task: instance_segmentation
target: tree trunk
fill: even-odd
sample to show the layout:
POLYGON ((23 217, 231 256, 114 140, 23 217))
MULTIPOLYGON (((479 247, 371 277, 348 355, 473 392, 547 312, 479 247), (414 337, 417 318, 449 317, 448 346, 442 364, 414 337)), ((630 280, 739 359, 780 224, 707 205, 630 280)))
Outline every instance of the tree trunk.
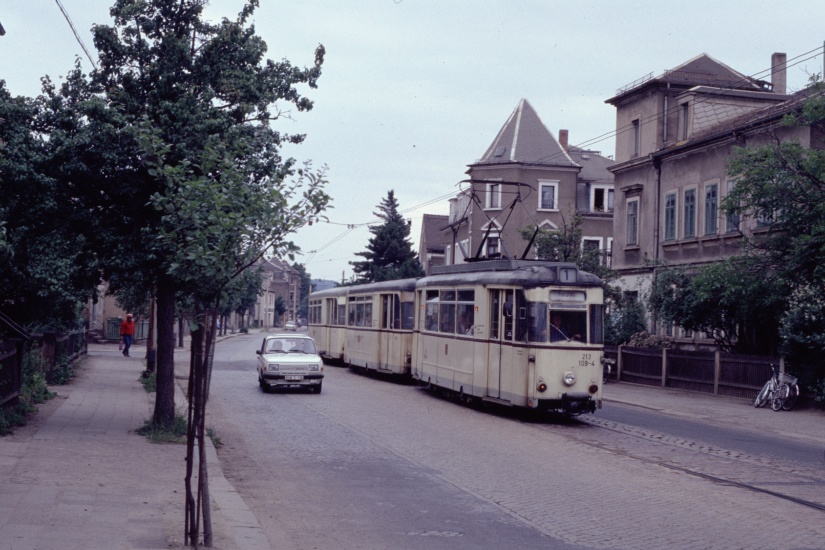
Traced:
POLYGON ((175 348, 174 335, 175 305, 175 293, 173 285, 166 278, 160 277, 157 292, 157 343, 156 382, 157 386, 153 422, 156 426, 167 427, 173 426, 175 418, 174 353, 175 348))

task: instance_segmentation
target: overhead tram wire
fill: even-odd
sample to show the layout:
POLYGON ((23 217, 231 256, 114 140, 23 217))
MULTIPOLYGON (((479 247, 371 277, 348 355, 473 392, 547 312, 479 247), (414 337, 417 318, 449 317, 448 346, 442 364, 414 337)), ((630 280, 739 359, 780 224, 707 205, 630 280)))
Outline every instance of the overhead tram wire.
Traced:
POLYGON ((56 3, 70 27, 77 41, 87 57, 94 69, 98 69, 88 50, 79 35, 72 21, 60 0, 55 0, 56 3))
MULTIPOLYGON (((324 250, 341 239, 356 228, 372 225, 380 223, 381 219, 376 219, 369 222, 354 224, 326 221, 332 225, 347 226, 348 230, 321 247, 313 251, 310 259, 318 252, 324 250)), ((627 126, 605 133, 575 145, 574 147, 584 149, 590 146, 633 129, 631 124, 627 126)), ((823 47, 818 47, 798 55, 785 62, 785 71, 808 60, 813 59, 823 54, 823 47)), ((758 72, 720 89, 734 92, 736 87, 746 83, 751 79, 756 79, 760 76, 770 74, 773 69, 772 67, 758 72)), ((406 213, 455 196, 454 191, 404 210, 399 213, 406 213)), ((649 116, 639 121, 640 125, 648 124, 676 112, 677 106, 664 113, 649 116)), ((560 157, 565 153, 559 152, 540 158, 537 162, 554 160, 560 157)), ((698 98, 696 103, 704 103, 710 99, 698 98)))
MULTIPOLYGON (((623 127, 600 135, 573 146, 584 150, 587 147, 632 130, 633 125, 627 125, 623 127)), ((823 55, 823 48, 820 46, 787 60, 785 66, 785 71, 804 62, 823 55)), ((726 91, 734 91, 742 88, 736 87, 749 82, 749 79, 758 79, 759 76, 767 76, 774 68, 769 68, 755 73, 720 89, 726 91)), ((645 117, 639 120, 640 126, 654 122, 677 111, 679 106, 668 109, 666 112, 645 117)), ((551 161, 562 157, 563 153, 559 152, 540 158, 535 162, 551 161)), ((696 100, 695 104, 701 104, 710 100, 709 98, 700 98, 696 100)))

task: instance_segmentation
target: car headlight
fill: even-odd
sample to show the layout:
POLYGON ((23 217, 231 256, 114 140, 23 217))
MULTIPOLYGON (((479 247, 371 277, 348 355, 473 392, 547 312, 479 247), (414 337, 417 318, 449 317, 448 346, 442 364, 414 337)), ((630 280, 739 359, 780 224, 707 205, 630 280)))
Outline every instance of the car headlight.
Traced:
POLYGON ((278 371, 279 369, 279 365, 277 364, 268 364, 268 371, 278 371))
POLYGON ((320 365, 316 364, 312 364, 314 365, 309 365, 309 371, 319 371, 320 369, 320 365))
POLYGON ((563 383, 567 386, 572 386, 575 384, 576 380, 576 376, 574 372, 570 371, 567 371, 563 376, 563 383))

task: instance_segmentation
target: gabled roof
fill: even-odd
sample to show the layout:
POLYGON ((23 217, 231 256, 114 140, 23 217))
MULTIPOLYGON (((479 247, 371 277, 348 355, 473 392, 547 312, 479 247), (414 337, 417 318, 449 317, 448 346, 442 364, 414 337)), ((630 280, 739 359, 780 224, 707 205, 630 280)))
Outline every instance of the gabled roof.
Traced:
POLYGON ((582 167, 577 179, 581 181, 595 183, 612 183, 614 178, 613 174, 607 169, 616 163, 614 160, 603 156, 597 151, 588 150, 573 146, 569 146, 568 152, 570 156, 576 163, 582 167))
POLYGON ((526 99, 521 99, 517 106, 484 154, 478 161, 470 166, 476 166, 480 164, 500 164, 515 163, 535 165, 578 167, 543 123, 534 109, 526 99))
POLYGON ((651 74, 635 81, 619 89, 614 97, 606 100, 606 103, 614 104, 621 98, 650 86, 668 84, 679 87, 691 87, 699 85, 728 88, 740 90, 748 90, 770 92, 770 86, 767 82, 749 77, 733 69, 705 53, 703 53, 655 77, 651 74))

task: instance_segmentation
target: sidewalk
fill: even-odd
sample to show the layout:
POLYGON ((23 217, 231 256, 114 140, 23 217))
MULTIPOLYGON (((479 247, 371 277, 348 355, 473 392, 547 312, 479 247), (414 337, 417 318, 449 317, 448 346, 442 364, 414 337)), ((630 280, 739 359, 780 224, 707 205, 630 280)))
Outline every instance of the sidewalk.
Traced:
MULTIPOLYGON (((135 345, 131 358, 122 357, 115 344, 92 344, 74 382, 53 388, 59 397, 39 406, 40 412, 31 418, 28 425, 0 441, 0 550, 42 549, 83 550, 183 548, 184 506, 185 445, 155 445, 133 432, 152 416, 154 396, 145 392, 137 377, 145 367, 145 347, 135 345)), ((672 416, 748 430, 777 432, 786 437, 825 443, 825 412, 801 410, 775 412, 769 409, 754 409, 749 401, 674 390, 609 382, 604 389, 605 408, 619 402, 655 409, 672 416)), ((207 450, 212 508, 214 547, 221 549, 265 549, 270 547, 257 520, 223 475, 214 448, 208 440, 207 450)), ((176 377, 185 379, 188 368, 188 349, 180 348, 176 354, 176 377)), ((176 397, 178 407, 186 406, 182 390, 176 397)))
POLYGON ((755 409, 752 400, 711 395, 670 388, 652 387, 632 384, 611 382, 606 384, 603 389, 604 408, 609 408, 612 402, 630 404, 656 410, 669 415, 729 428, 733 428, 755 432, 776 434, 791 439, 819 442, 825 447, 825 411, 797 408, 790 411, 774 411, 769 407, 755 409))
MULTIPOLYGON (((185 445, 154 444, 133 432, 152 416, 154 396, 145 392, 138 379, 145 366, 143 346, 133 346, 131 359, 122 356, 115 344, 90 344, 89 353, 71 384, 51 388, 59 396, 39 406, 40 412, 15 433, 0 440, 0 550, 41 549, 155 549, 184 547, 185 445)), ((211 497, 214 547, 228 549, 269 549, 264 533, 251 513, 222 474, 214 447, 207 439, 207 456, 211 497)), ((176 353, 176 378, 188 373, 188 349, 176 353)), ((175 404, 185 408, 185 396, 179 389, 175 404)))

